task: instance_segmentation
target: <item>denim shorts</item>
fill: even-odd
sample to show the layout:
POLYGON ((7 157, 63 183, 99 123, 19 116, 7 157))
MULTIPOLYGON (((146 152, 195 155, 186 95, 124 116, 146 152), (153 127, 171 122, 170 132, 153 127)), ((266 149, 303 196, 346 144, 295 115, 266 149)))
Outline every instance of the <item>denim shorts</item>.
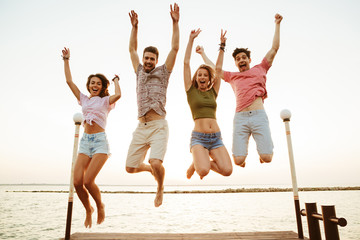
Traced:
POLYGON ((265 110, 261 109, 262 110, 257 110, 241 112, 237 112, 234 117, 233 136, 233 146, 232 150, 235 157, 240 156, 247 156, 248 152, 248 148, 249 138, 251 134, 256 142, 258 154, 273 154, 273 148, 274 148, 272 140, 271 135, 268 118, 265 110))
POLYGON ((190 150, 191 152, 191 148, 195 145, 202 145, 202 146, 210 151, 210 150, 218 148, 222 146, 224 146, 221 135, 221 132, 211 133, 204 133, 192 131, 190 147, 190 150))
POLYGON ((105 132, 101 132, 99 133, 91 134, 83 133, 83 135, 80 141, 79 154, 81 153, 86 155, 92 158, 95 154, 100 153, 106 154, 110 155, 110 150, 106 134, 105 132))

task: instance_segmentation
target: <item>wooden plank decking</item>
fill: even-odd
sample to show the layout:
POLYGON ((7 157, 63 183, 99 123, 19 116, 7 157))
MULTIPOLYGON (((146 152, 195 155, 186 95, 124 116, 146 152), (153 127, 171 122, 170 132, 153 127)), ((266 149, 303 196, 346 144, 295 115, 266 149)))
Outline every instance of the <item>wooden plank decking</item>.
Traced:
POLYGON ((71 240, 136 240, 240 240, 282 240, 292 240, 299 239, 297 233, 290 231, 272 231, 270 232, 242 232, 214 233, 75 233, 71 235, 71 240))

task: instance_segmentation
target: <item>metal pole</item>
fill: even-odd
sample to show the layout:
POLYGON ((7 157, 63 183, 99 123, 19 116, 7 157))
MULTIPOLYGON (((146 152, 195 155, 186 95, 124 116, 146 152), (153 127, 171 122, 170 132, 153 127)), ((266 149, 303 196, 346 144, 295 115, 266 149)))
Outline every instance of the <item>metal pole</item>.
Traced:
POLYGON ((297 220, 298 236, 301 240, 302 239, 304 238, 300 211, 300 207, 299 200, 297 183, 293 153, 292 146, 291 135, 289 122, 291 117, 291 113, 289 110, 285 109, 281 111, 280 115, 283 120, 285 124, 286 133, 288 149, 291 172, 292 180, 293 192, 295 208, 296 218, 297 220))
POLYGON ((69 240, 70 238, 71 227, 72 213, 73 203, 74 187, 73 183, 74 169, 75 163, 77 156, 78 148, 79 136, 79 132, 80 126, 83 120, 82 114, 81 113, 78 113, 74 114, 73 119, 75 123, 75 131, 74 140, 73 153, 71 171, 70 184, 69 189, 68 206, 66 223, 65 240, 69 240))

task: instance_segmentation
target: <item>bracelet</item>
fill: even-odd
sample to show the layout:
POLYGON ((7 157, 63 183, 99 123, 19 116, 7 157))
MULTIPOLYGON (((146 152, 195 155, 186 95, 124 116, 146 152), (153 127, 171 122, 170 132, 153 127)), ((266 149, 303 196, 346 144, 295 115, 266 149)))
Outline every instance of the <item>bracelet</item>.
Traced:
POLYGON ((221 43, 219 44, 220 48, 219 46, 219 52, 221 49, 224 53, 225 52, 225 48, 226 44, 225 43, 221 43))
POLYGON ((62 59, 65 60, 69 60, 70 58, 71 57, 66 57, 62 56, 62 59))
POLYGON ((119 82, 120 78, 117 76, 115 76, 112 80, 114 83, 115 79, 118 79, 119 82))

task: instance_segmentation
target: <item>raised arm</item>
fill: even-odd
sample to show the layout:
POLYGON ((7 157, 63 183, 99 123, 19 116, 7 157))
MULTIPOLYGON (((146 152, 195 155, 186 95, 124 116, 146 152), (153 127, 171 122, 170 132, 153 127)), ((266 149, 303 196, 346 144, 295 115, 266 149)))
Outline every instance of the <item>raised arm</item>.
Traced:
POLYGON ((137 51, 137 42, 138 24, 138 16, 137 14, 133 9, 129 14, 132 26, 132 27, 129 44, 129 50, 132 63, 134 71, 136 72, 137 70, 137 68, 140 62, 139 57, 137 51))
POLYGON ((119 82, 120 79, 118 75, 114 75, 116 76, 111 80, 114 82, 115 88, 115 94, 110 96, 109 100, 109 104, 112 104, 116 102, 116 101, 120 99, 121 95, 121 91, 120 87, 119 82))
POLYGON ((196 52, 201 55, 202 58, 205 64, 211 66, 214 70, 215 68, 215 64, 209 59, 205 53, 204 48, 201 46, 197 46, 196 48, 196 52))
POLYGON ((184 83, 185 91, 189 90, 191 86, 192 82, 191 75, 190 61, 192 48, 193 46, 194 39, 198 36, 201 31, 200 29, 196 30, 192 30, 190 34, 189 39, 186 50, 184 60, 184 83))
POLYGON ((213 88, 218 94, 220 87, 221 79, 223 76, 223 70, 222 70, 224 54, 226 43, 227 38, 225 36, 227 31, 223 32, 223 30, 221 30, 220 45, 218 57, 216 62, 215 73, 215 80, 213 88))
POLYGON ((66 82, 77 99, 80 100, 80 91, 77 86, 73 83, 69 63, 70 56, 70 52, 69 48, 64 47, 64 48, 62 51, 62 55, 64 62, 64 70, 65 74, 66 82))
POLYGON ((276 14, 275 17, 275 31, 272 46, 270 50, 268 52, 265 57, 271 66, 275 56, 276 55, 280 45, 280 24, 283 18, 280 14, 276 14))
POLYGON ((169 70, 167 71, 172 71, 172 70, 174 66, 178 50, 179 50, 179 28, 178 24, 180 16, 179 11, 179 6, 175 3, 173 8, 171 4, 170 7, 170 13, 173 23, 173 32, 172 37, 171 48, 170 53, 169 53, 165 62, 166 68, 169 70))

